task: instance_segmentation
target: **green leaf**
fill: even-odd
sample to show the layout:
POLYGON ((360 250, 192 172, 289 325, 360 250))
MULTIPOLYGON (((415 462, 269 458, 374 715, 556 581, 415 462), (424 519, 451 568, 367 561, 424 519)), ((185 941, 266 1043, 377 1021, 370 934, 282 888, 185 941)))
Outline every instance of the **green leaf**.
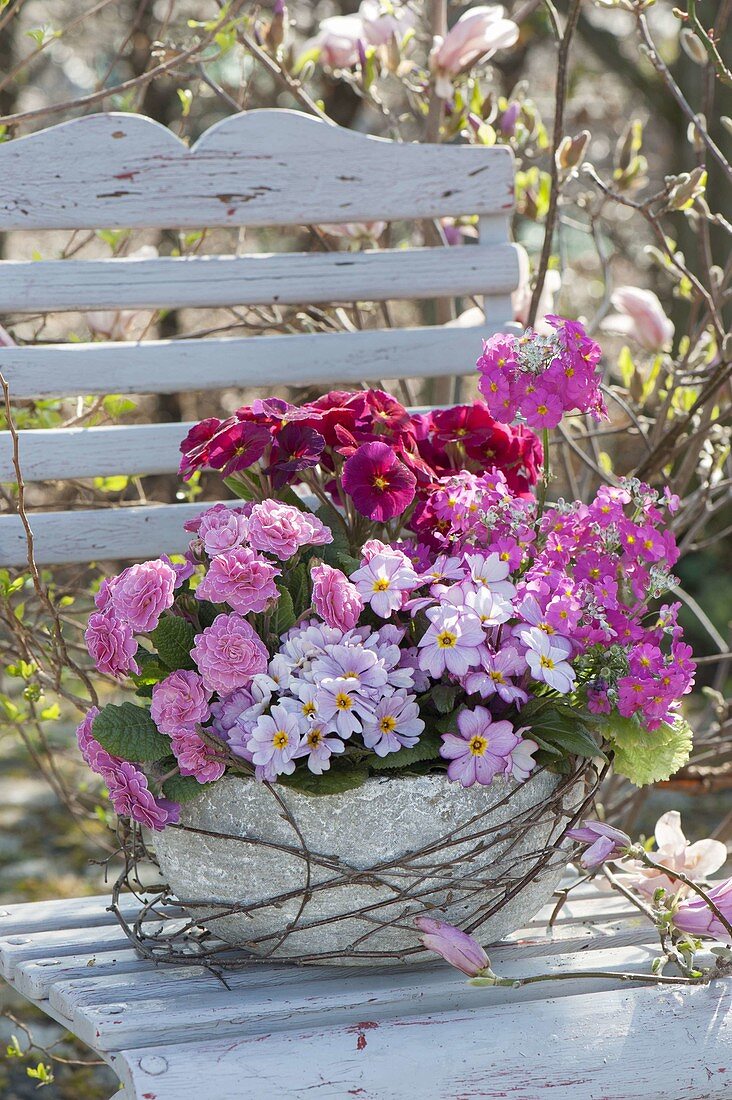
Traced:
POLYGON ((175 775, 166 780, 162 786, 163 793, 166 798, 179 803, 186 803, 195 799, 207 789, 212 786, 212 783, 199 783, 194 776, 175 775))
POLYGON ((442 714, 451 714, 455 708, 455 703, 460 689, 458 685, 448 684, 438 684, 431 690, 431 697, 437 710, 442 714))
POLYGON ((297 617, 294 610, 293 601, 288 589, 281 585, 277 586, 280 593, 279 598, 271 614, 270 623, 270 630, 279 637, 293 626, 297 617))
POLYGON ((290 775, 280 776, 278 782, 305 794, 316 797, 339 793, 358 788, 363 785, 368 777, 368 768, 363 764, 340 767, 334 767, 320 775, 315 775, 306 768, 297 768, 295 772, 290 775))
POLYGON ((300 563, 295 569, 286 572, 283 582, 291 597, 295 616, 298 617, 304 613, 311 604, 311 593, 309 567, 306 563, 300 563))
MULTIPOLYGON (((596 741, 583 724, 577 721, 571 722, 564 722, 558 716, 555 722, 550 714, 541 717, 537 722, 536 730, 540 738, 550 746, 556 746, 570 754, 590 758, 597 758, 606 759, 596 741)), ((532 727, 531 732, 532 737, 534 732, 532 727)))
POLYGON ((327 545, 334 551, 347 555, 350 549, 346 530, 342 516, 332 504, 321 504, 317 509, 315 514, 331 532, 333 536, 333 542, 327 545))
POLYGON ((603 732, 613 745, 615 752, 614 767, 616 772, 626 777, 638 787, 668 779, 688 761, 692 750, 693 736, 689 724, 679 715, 673 725, 663 724, 651 732, 632 719, 613 715, 603 725, 603 732))
POLYGON ((201 627, 204 629, 212 625, 217 616, 223 612, 224 608, 207 600, 196 600, 197 605, 196 610, 201 627))
POLYGON ((419 742, 413 748, 403 748, 382 758, 376 757, 369 759, 369 767, 372 772, 386 771, 404 768, 419 762, 433 760, 439 760, 439 750, 442 744, 442 738, 435 732, 430 731, 422 736, 419 742))
POLYGON ((333 543, 318 548, 318 556, 327 564, 334 568, 340 569, 346 576, 350 576, 356 569, 360 568, 363 564, 360 559, 353 556, 345 550, 338 544, 333 543))
POLYGON ((170 739, 160 733, 152 720, 148 711, 129 702, 125 702, 120 705, 107 704, 94 719, 92 730, 94 737, 107 752, 130 762, 157 761, 170 752, 170 739))
POLYGON ((162 661, 171 671, 181 669, 195 669, 195 664, 190 653, 193 646, 196 632, 192 624, 179 616, 170 614, 164 614, 151 635, 151 639, 162 661))

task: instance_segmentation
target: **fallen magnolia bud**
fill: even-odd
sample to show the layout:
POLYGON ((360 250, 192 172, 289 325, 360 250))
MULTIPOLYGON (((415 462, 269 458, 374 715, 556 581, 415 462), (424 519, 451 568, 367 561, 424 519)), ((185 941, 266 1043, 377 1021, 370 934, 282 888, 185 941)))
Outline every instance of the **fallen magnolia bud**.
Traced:
POLYGON ((470 977, 477 977, 490 967, 488 955, 472 936, 445 922, 425 917, 419 917, 414 920, 416 925, 423 933, 421 938, 425 948, 438 954, 454 967, 470 977))

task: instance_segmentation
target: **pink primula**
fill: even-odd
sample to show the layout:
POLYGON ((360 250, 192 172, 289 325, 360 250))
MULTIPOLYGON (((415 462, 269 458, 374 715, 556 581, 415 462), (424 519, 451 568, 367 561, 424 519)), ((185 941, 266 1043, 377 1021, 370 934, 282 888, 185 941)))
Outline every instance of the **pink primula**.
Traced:
POLYGON ((311 576, 313 584, 313 606, 318 615, 330 626, 345 631, 352 629, 357 623, 364 606, 364 601, 359 591, 343 572, 324 563, 311 567, 311 576))
POLYGON ((270 499, 255 505, 250 513, 248 535, 251 546, 260 551, 272 554, 284 561, 294 556, 301 547, 326 544, 333 541, 332 533, 318 518, 289 505, 270 499))
POLYGON ((118 678, 131 673, 137 673, 139 669, 134 659, 139 644, 134 638, 129 624, 118 620, 111 612, 97 612, 90 616, 84 636, 88 652, 99 672, 118 678))
POLYGON ((128 624, 134 632, 150 632, 157 626, 162 612, 172 605, 177 577, 173 566, 160 558, 140 564, 134 565, 125 570, 111 585, 111 600, 115 616, 128 624))
POLYGON ((153 686, 150 714, 158 729, 163 733, 172 735, 204 723, 210 716, 209 702, 212 692, 204 686, 203 680, 196 672, 188 670, 177 670, 153 686))
POLYGON ((192 654, 206 688, 224 695, 250 683, 255 674, 267 671, 268 652, 261 639, 247 621, 239 613, 219 614, 212 624, 195 637, 192 654))
POLYGON ((511 766, 511 756, 520 741, 510 721, 496 721, 486 708, 479 706, 472 711, 465 709, 459 713, 457 721, 459 734, 445 733, 439 755, 450 761, 447 774, 450 780, 460 782, 464 788, 477 783, 488 786, 497 775, 506 772, 511 766))
POLYGON ((234 610, 243 615, 262 612, 279 598, 279 592, 274 579, 281 574, 281 570, 249 547, 238 546, 222 552, 212 559, 207 573, 196 589, 196 598, 209 600, 214 603, 226 603, 234 610))

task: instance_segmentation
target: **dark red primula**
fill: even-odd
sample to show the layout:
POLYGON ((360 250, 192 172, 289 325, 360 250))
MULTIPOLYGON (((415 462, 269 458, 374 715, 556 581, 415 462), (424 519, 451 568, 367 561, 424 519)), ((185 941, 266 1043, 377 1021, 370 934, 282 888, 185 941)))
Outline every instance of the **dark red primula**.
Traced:
POLYGON ((416 487, 416 478, 386 443, 370 442, 360 446, 344 465, 342 477, 342 487, 352 498, 356 508, 362 515, 379 522, 385 522, 404 512, 414 499, 416 487))

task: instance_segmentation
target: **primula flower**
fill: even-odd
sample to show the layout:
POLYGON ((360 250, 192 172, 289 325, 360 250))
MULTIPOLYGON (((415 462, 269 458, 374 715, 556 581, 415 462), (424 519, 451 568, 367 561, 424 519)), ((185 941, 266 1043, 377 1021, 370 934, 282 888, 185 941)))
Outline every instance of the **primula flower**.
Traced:
POLYGON ((202 679, 196 672, 187 670, 177 670, 153 686, 150 713, 155 724, 160 731, 167 734, 175 734, 187 729, 195 729, 195 725, 204 723, 210 715, 209 702, 212 692, 204 686, 202 679))
POLYGON ((537 627, 531 627, 530 629, 521 631, 520 638, 527 648, 526 659, 534 679, 544 682, 562 694, 566 694, 571 691, 576 680, 576 674, 567 659, 571 652, 571 644, 561 637, 556 635, 549 636, 537 627))
POLYGON ((226 769, 226 758, 224 753, 210 745, 194 730, 189 728, 174 732, 171 737, 171 747, 179 766, 180 774, 184 776, 194 776, 200 784, 213 782, 221 778, 226 769))
POLYGON ((238 752, 236 746, 236 734, 248 723, 250 728, 269 703, 272 692, 262 687, 261 682, 262 676, 256 675, 247 687, 241 687, 212 703, 210 708, 212 720, 209 730, 224 741, 232 741, 232 750, 238 752))
POLYGON ((414 499, 417 482, 415 476, 399 459, 392 448, 385 443, 374 442, 364 444, 343 464, 342 487, 351 496, 358 511, 367 518, 380 522, 385 522, 404 512, 414 499))
POLYGON ((315 719, 306 729, 302 736, 301 745, 297 752, 297 757, 306 757, 308 769, 314 774, 322 774, 330 768, 330 757, 334 754, 342 754, 345 750, 345 744, 336 736, 330 735, 324 724, 315 719))
POLYGON ((342 571, 322 563, 311 568, 311 576, 313 583, 313 606, 318 615, 330 626, 345 631, 352 629, 357 623, 364 606, 364 602, 357 588, 342 571))
POLYGON ((496 775, 506 772, 510 765, 512 752, 520 742, 510 721, 494 721, 490 712, 486 708, 478 706, 472 711, 465 709, 459 712, 457 721, 459 734, 443 734, 440 756, 450 761, 447 773, 449 780, 460 782, 464 788, 477 783, 488 786, 496 775))
POLYGON ((470 977, 475 977, 490 965, 488 955, 473 937, 446 922, 426 917, 416 917, 415 924, 423 934, 421 939, 425 948, 438 954, 454 967, 470 977))
POLYGON ((347 739, 355 733, 361 733, 364 722, 373 714, 373 704, 360 692, 358 682, 346 677, 337 677, 323 680, 319 682, 315 700, 319 717, 332 728, 334 725, 340 737, 347 739))
POLYGON ((226 694, 249 684, 255 674, 266 671, 268 660, 268 652, 263 642, 246 620, 236 613, 218 615, 212 624, 195 637, 191 653, 206 687, 221 694, 226 694))
POLYGON ((474 553, 465 554, 464 562, 469 572, 469 578, 474 585, 484 587, 497 595, 510 599, 516 594, 516 587, 507 579, 510 571, 509 561, 502 560, 498 553, 494 552, 486 555, 474 553))
POLYGON ((211 417, 203 420, 193 426, 179 446, 183 456, 179 468, 179 474, 185 480, 189 480, 195 471, 206 466, 208 462, 208 449, 210 442, 219 430, 222 423, 220 419, 211 417))
POLYGON ((336 645, 329 645, 313 663, 312 671, 316 684, 326 685, 333 680, 346 680, 351 688, 360 692, 367 698, 370 691, 382 689, 387 682, 387 672, 384 664, 375 650, 358 645, 336 645))
POLYGON ((218 603, 226 603, 240 614, 260 613, 279 598, 279 592, 274 580, 282 571, 248 547, 236 547, 223 552, 212 559, 207 573, 196 589, 196 597, 218 603))
POLYGON ((177 577, 173 566, 160 558, 143 563, 134 565, 126 569, 110 584, 110 594, 115 616, 128 624, 134 632, 150 632, 157 626, 162 612, 172 605, 177 577))
MULTIPOLYGON (((691 899, 682 901, 673 914, 673 923, 676 928, 696 936, 708 936, 732 944, 732 936, 728 928, 699 895, 691 899)), ((715 885, 706 892, 726 920, 728 925, 732 923, 732 878, 729 878, 715 885)))
POLYGON ((119 679, 130 672, 138 673, 139 669, 134 659, 138 644, 128 623, 119 621, 114 615, 107 612, 99 612, 91 615, 84 635, 87 649, 98 671, 119 679))
POLYGON ((93 706, 88 711, 76 730, 77 742, 80 752, 85 762, 90 769, 97 774, 102 775, 108 770, 112 769, 121 761, 107 752, 93 736, 93 723, 99 713, 99 708, 93 706))
POLYGON ((250 467, 260 459, 271 441, 271 435, 267 428, 259 424, 232 419, 223 423, 218 432, 206 445, 207 466, 220 471, 222 477, 226 477, 250 467))
MULTIPOLYGON (((709 838, 690 844, 683 832, 679 811, 668 811, 658 819, 654 832, 657 849, 649 853, 655 862, 662 864, 674 871, 679 871, 694 881, 704 881, 721 868, 727 859, 727 849, 725 843, 709 838)), ((624 870, 633 875, 633 887, 650 896, 661 886, 671 894, 688 895, 691 889, 677 879, 672 879, 662 871, 645 866, 638 861, 628 860, 622 864, 624 870)))
MULTIPOLYGON (((536 766, 536 762, 533 758, 533 754, 540 748, 536 742, 528 738, 522 737, 515 749, 511 752, 508 769, 513 779, 519 782, 525 782, 536 766)), ((522 733, 518 729, 517 734, 522 733)))
POLYGON ((577 827, 567 830, 566 837, 588 845, 581 858, 581 865, 586 869, 590 870, 599 866, 608 860, 613 860, 624 853, 631 845, 630 837, 622 831, 604 823, 589 820, 583 822, 581 827, 577 827))
POLYGON ((246 541, 247 535, 248 521, 241 508, 230 508, 222 504, 217 504, 198 517, 195 530, 202 542, 206 553, 211 557, 240 546, 246 541))
POLYGON ((396 692, 389 697, 381 699, 376 705, 373 716, 364 720, 363 739, 365 746, 373 749, 378 756, 383 757, 402 748, 410 748, 417 744, 425 725, 424 721, 419 718, 419 709, 413 696, 409 696, 404 692, 396 692))
POLYGON ((284 561, 294 556, 301 547, 311 545, 323 545, 333 541, 332 532, 315 516, 273 499, 269 499, 255 505, 252 509, 249 517, 248 536, 251 546, 258 550, 272 554, 284 561))
POLYGON ((180 808, 178 804, 165 799, 156 799, 149 790, 147 776, 133 764, 126 761, 118 761, 113 769, 104 772, 104 777, 112 804, 117 814, 123 817, 129 817, 148 828, 159 831, 167 825, 179 821, 180 808))
POLYGON ((400 609, 404 601, 404 595, 418 586, 421 581, 403 554, 388 552, 373 557, 363 566, 351 575, 351 580, 364 602, 368 603, 376 614, 383 618, 387 618, 396 610, 400 609))
POLYGON ((271 714, 260 716, 254 726, 249 741, 249 746, 254 764, 273 770, 275 774, 291 774, 295 769, 295 757, 301 745, 302 725, 297 716, 280 705, 276 705, 271 708, 271 714))
POLYGON ((418 644, 420 651, 419 666, 435 679, 439 679, 446 671, 456 676, 463 676, 469 668, 479 665, 481 658, 481 647, 484 642, 484 633, 479 619, 475 616, 448 606, 429 609, 426 613, 430 625, 418 644))
POLYGON ((274 488, 278 489, 288 484, 296 473, 317 465, 325 447, 325 438, 311 426, 293 422, 288 424, 276 435, 270 455, 270 464, 265 472, 271 478, 274 488))

